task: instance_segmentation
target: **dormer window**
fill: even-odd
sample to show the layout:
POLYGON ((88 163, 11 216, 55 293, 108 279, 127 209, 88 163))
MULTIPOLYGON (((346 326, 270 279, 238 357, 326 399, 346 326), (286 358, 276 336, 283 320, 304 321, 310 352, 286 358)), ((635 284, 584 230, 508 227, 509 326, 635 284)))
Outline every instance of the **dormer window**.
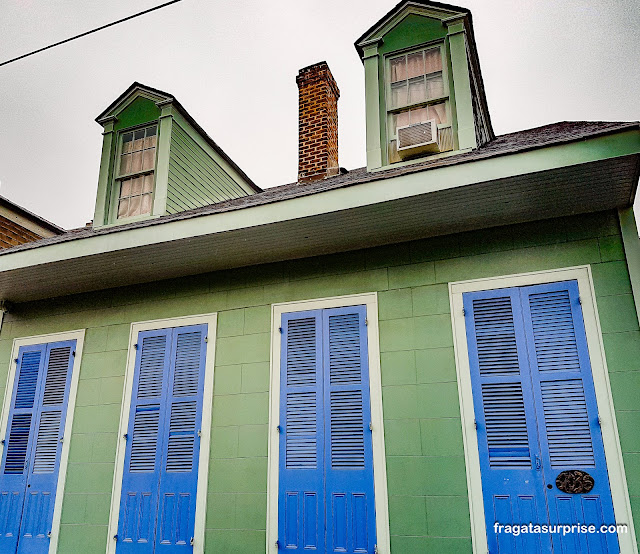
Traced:
POLYGON ((441 152, 452 149, 451 127, 447 104, 448 96, 448 87, 443 69, 443 54, 440 46, 435 46, 389 58, 387 68, 388 101, 389 161, 393 163, 417 154, 441 152))
POLYGON ((144 128, 125 132, 121 134, 121 139, 119 159, 117 174, 118 194, 117 218, 120 219, 151 214, 157 139, 157 125, 144 128))

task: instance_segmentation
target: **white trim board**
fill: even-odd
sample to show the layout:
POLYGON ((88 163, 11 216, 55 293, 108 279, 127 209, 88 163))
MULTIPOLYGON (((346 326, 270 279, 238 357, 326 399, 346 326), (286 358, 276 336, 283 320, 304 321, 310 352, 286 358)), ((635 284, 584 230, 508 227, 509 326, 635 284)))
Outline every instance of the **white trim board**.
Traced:
POLYGON ((463 293, 476 291, 525 286, 562 281, 576 280, 578 284, 596 397, 601 423, 602 434, 616 522, 628 524, 628 533, 618 533, 621 554, 638 554, 629 497, 606 362, 590 265, 560 269, 449 283, 450 303, 459 394, 470 510, 473 550, 474 554, 484 554, 488 552, 481 481, 480 464, 476 432, 474 423, 475 419, 465 325, 463 314, 463 293))
POLYGON ((136 351, 134 346, 137 342, 138 334, 143 331, 203 324, 207 324, 207 341, 201 429, 202 433, 199 458, 197 485, 193 554, 204 554, 205 526, 209 463, 213 392, 213 379, 214 375, 217 313, 131 323, 124 387, 124 392, 121 410, 110 513, 108 529, 107 554, 115 554, 116 544, 113 538, 117 533, 126 443, 124 437, 128 427, 135 367, 136 351))
POLYGON ((273 304, 272 311, 270 374, 268 465, 266 542, 266 554, 276 554, 278 550, 276 544, 278 537, 278 495, 279 473, 279 434, 277 428, 280 418, 280 359, 281 335, 279 331, 282 314, 294 312, 361 305, 365 305, 368 320, 367 331, 372 429, 372 438, 377 545, 379 554, 390 554, 390 546, 387 484, 382 404, 382 391, 380 365, 377 293, 360 294, 273 304))
MULTIPOLYGON (((64 439, 62 447, 51 530, 51 537, 49 549, 49 554, 56 554, 58 545, 62 506, 63 502, 70 445, 71 441, 72 427, 77 393, 79 373, 81 361, 85 329, 72 331, 19 338, 14 339, 11 354, 11 361, 6 384, 0 420, 0 436, 5 437, 17 368, 18 353, 21 347, 26 346, 76 340, 75 353, 72 368, 72 373, 63 435, 64 439)), ((3 452, 4 444, 0 444, 0 460, 3 452)))

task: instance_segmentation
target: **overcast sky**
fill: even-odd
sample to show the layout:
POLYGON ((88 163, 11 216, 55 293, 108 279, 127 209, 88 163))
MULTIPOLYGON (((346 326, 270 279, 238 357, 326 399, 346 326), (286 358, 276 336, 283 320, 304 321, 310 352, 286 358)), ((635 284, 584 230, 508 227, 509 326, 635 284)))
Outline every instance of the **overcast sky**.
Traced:
MULTIPOLYGON (((228 1, 184 0, 166 8, 0 68, 0 194, 66 229, 81 226, 92 219, 101 151, 101 128, 93 119, 135 80, 172 93, 220 146, 262 188, 295 181, 297 172, 297 88, 294 80, 299 68, 326 59, 340 87, 339 120, 340 165, 350 169, 365 165, 365 133, 363 67, 353 46, 354 40, 395 5, 396 0, 228 1)), ((496 135, 564 120, 640 120, 640 11, 636 0, 464 0, 464 6, 471 10, 488 102, 496 135)), ((0 0, 0 62, 159 4, 161 0, 0 0)))

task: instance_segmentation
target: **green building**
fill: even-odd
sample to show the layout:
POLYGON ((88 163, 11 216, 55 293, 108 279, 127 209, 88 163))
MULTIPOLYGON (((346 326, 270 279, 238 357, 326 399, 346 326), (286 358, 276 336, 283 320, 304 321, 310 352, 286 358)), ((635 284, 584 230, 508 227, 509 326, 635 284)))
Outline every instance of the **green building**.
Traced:
POLYGON ((496 137, 491 126, 469 10, 436 2, 402 1, 354 43, 365 68, 367 167, 348 171, 339 167, 337 152, 337 85, 324 61, 300 70, 299 182, 262 190, 224 153, 171 94, 135 82, 98 117, 104 138, 93 226, 0 250, 0 382, 5 386, 0 422, 0 552, 229 553, 327 552, 372 553, 637 552, 635 521, 640 515, 640 246, 632 209, 640 168, 640 128, 637 122, 563 122, 496 137))

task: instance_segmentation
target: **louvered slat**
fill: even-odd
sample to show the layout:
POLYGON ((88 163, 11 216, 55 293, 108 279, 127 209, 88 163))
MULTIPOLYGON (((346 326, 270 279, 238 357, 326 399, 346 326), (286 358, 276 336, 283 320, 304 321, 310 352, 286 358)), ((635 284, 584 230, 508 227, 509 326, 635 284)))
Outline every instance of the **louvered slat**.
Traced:
MULTIPOLYGON (((196 432, 196 422, 197 404, 195 400, 190 402, 177 402, 172 405, 169 427, 169 434, 167 452, 166 471, 173 472, 187 472, 193 470, 193 462, 194 444, 196 432)), ((197 386, 197 368, 196 370, 196 388, 197 386)))
POLYGON ((202 333, 198 330, 197 332, 185 333, 180 334, 177 339, 175 370, 173 389, 173 396, 193 396, 197 394, 199 383, 200 355, 200 346, 202 338, 202 333))
POLYGON ((34 400, 38 377, 41 354, 40 350, 32 352, 25 352, 22 357, 20 365, 18 383, 15 401, 15 409, 32 408, 34 400))
POLYGON ((11 422, 4 471, 5 474, 22 474, 25 469, 26 455, 28 447, 30 429, 32 416, 29 412, 25 414, 14 414, 11 422))
POLYGON ((293 320, 289 322, 287 335, 287 348, 286 377, 288 386, 314 386, 316 381, 316 342, 315 319, 311 318, 302 318, 304 319, 293 320))
POLYGON ((330 426, 331 430, 331 464, 333 469, 364 469, 365 460, 364 453, 364 426, 362 408, 362 395, 360 391, 332 391, 330 400, 331 412, 330 426))
POLYGON ((317 465, 317 415, 316 392, 291 392, 287 394, 286 401, 286 465, 287 469, 315 469, 317 465))
POLYGON ((52 349, 49 355, 43 400, 43 405, 47 406, 58 405, 62 403, 64 398, 68 372, 69 359, 71 352, 70 347, 52 349))
POLYGON ((140 360, 137 396, 138 399, 151 398, 159 398, 162 392, 163 376, 167 337, 164 335, 144 337, 142 341, 142 352, 140 360))
POLYGON ((357 314, 332 315, 329 319, 329 360, 330 382, 332 386, 338 385, 357 384, 361 383, 360 358, 360 337, 358 325, 359 319, 357 314))
POLYGON ((137 408, 134 419, 132 442, 129 467, 129 471, 133 473, 152 472, 155 470, 159 424, 160 408, 158 404, 149 405, 148 404, 137 408))
MULTIPOLYGON (((34 459, 33 472, 37 474, 52 473, 56 467, 57 455, 59 444, 59 436, 62 413, 59 410, 45 412, 41 415, 37 433, 36 446, 34 459)), ((65 370, 68 363, 68 356, 65 365, 65 370)), ((64 395, 64 382, 62 388, 64 395)))
POLYGON ((480 376, 499 375, 516 375, 520 373, 511 299, 507 297, 474 300, 473 305, 479 368, 480 376))
POLYGON ((568 291, 555 291, 529 295, 529 301, 538 370, 542 372, 558 370, 580 372, 580 366, 569 295, 568 291))
POLYGON ((531 467, 527 427, 522 388, 520 383, 498 383, 488 384, 484 383, 482 387, 482 396, 489 453, 489 459, 490 467, 522 467, 526 468, 531 467))

